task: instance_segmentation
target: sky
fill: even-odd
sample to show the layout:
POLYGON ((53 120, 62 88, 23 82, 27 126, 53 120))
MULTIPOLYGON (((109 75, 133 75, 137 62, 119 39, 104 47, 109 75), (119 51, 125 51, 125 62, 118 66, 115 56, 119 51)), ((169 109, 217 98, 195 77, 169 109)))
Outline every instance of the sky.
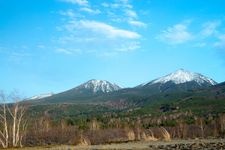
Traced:
POLYGON ((0 0, 0 89, 9 92, 15 89, 20 91, 24 95, 28 97, 39 94, 52 92, 55 93, 67 90, 91 79, 98 79, 107 80, 117 84, 122 87, 132 87, 146 82, 175 71, 181 68, 208 76, 218 82, 225 81, 225 0, 183 0, 0 0))

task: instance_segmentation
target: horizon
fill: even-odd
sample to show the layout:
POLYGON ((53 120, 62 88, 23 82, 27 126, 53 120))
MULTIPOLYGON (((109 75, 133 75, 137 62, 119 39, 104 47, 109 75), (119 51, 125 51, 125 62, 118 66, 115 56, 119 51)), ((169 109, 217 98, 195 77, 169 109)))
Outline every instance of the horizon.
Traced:
POLYGON ((193 72, 199 73, 220 83, 225 81, 225 8, 224 10, 225 2, 221 0, 212 1, 208 0, 204 1, 191 1, 149 0, 138 2, 135 0, 112 0, 108 1, 100 0, 95 1, 85 0, 51 0, 45 1, 33 0, 32 2, 28 0, 19 1, 11 0, 1 0, 0 5, 0 66, 1 70, 0 89, 8 92, 17 89, 28 97, 51 92, 57 93, 72 88, 85 82, 91 79, 100 79, 115 83, 122 87, 133 87, 142 83, 164 76, 181 68, 193 72))

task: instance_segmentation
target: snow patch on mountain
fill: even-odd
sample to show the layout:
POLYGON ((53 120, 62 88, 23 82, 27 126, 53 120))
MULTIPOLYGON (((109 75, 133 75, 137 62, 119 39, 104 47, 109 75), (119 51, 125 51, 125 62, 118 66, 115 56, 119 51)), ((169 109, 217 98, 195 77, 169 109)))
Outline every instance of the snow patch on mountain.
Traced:
POLYGON ((44 98, 49 97, 53 95, 53 93, 44 93, 46 94, 41 94, 33 96, 30 98, 28 99, 31 100, 36 100, 44 98))
MULTIPOLYGON (((161 83, 165 83, 170 81, 176 84, 180 84, 193 81, 197 82, 200 86, 201 85, 207 82, 208 83, 212 85, 218 84, 215 81, 198 73, 196 73, 184 70, 185 69, 180 69, 176 71, 163 77, 157 79, 152 81, 153 82, 149 82, 152 84, 161 83)), ((145 83, 143 86, 146 85, 145 83)))
POLYGON ((97 92, 101 92, 106 93, 119 90, 120 89, 121 89, 118 85, 114 84, 111 83, 105 80, 98 80, 95 79, 91 80, 83 84, 76 88, 79 89, 83 88, 91 90, 95 93, 97 92))

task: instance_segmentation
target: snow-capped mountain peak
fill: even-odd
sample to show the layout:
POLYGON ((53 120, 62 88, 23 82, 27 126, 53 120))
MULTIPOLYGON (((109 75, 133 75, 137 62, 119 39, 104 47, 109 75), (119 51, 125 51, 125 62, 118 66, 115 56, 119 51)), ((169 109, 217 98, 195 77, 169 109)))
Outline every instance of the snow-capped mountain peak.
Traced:
POLYGON ((202 75, 198 73, 191 72, 183 69, 180 69, 176 71, 163 77, 157 79, 152 81, 152 84, 159 83, 165 83, 170 81, 176 84, 178 84, 194 81, 198 83, 200 85, 207 82, 208 83, 215 86, 216 82, 209 78, 202 75))
POLYGON ((106 93, 119 90, 120 89, 121 89, 118 85, 114 84, 111 83, 105 80, 99 80, 94 79, 90 80, 87 82, 77 87, 76 89, 84 89, 82 88, 90 90, 94 93, 101 92, 106 93))

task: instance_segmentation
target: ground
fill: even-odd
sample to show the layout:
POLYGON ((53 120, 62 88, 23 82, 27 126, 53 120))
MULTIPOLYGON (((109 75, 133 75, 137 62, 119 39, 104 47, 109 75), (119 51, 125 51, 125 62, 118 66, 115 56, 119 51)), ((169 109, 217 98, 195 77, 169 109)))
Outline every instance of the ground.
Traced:
MULTIPOLYGON (((115 144, 100 145, 82 146, 68 146, 64 145, 60 146, 54 146, 38 147, 22 148, 19 150, 39 150, 43 149, 50 150, 137 150, 173 150, 177 149, 190 150, 188 149, 197 150, 221 150, 225 149, 225 139, 193 139, 191 140, 173 140, 168 142, 164 141, 148 142, 139 142, 141 141, 136 142, 132 142, 115 144)), ((11 150, 17 150, 15 149, 8 149, 11 150)))

